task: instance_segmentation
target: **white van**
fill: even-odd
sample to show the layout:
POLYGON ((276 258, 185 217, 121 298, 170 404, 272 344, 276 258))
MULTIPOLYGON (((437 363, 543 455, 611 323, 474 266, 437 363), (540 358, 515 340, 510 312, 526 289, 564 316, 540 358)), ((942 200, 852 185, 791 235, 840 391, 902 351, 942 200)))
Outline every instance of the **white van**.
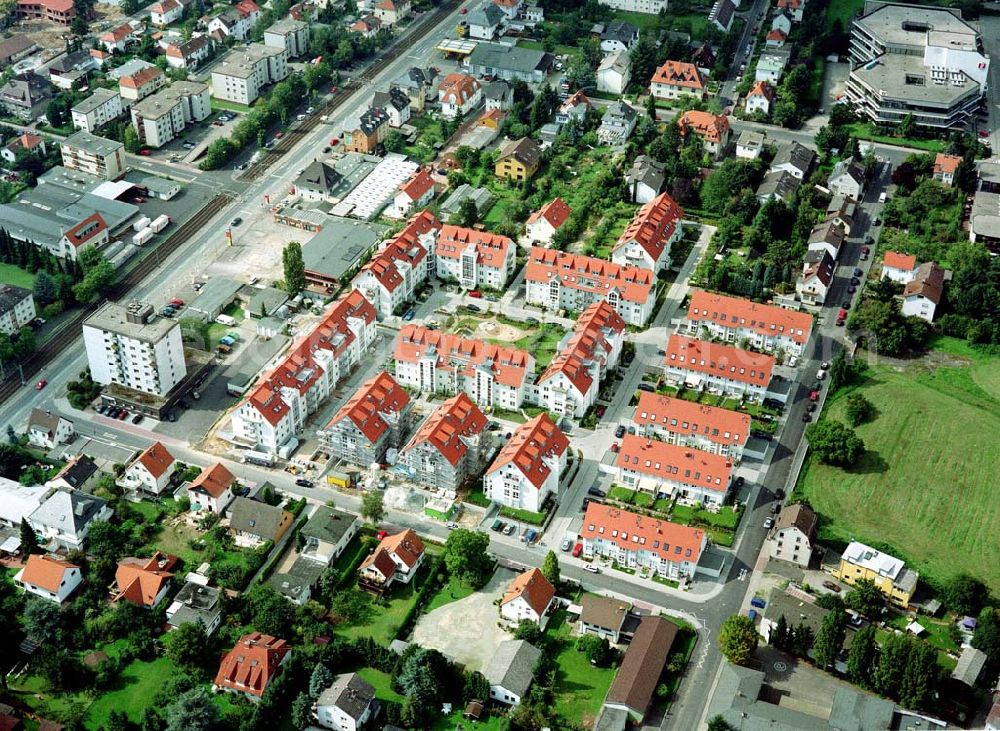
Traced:
POLYGON ((223 314, 221 314, 216 318, 216 322, 228 326, 234 326, 238 323, 233 317, 223 314))
POLYGON ((884 191, 880 193, 879 198, 879 203, 883 204, 886 203, 887 199, 887 193, 884 191))

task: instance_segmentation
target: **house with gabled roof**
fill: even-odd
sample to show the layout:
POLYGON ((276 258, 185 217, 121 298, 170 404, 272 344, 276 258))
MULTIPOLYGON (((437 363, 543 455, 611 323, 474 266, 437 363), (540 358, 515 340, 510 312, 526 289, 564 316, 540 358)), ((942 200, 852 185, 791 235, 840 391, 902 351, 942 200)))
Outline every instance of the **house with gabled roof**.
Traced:
POLYGON ((338 731, 359 731, 378 710, 375 688, 356 673, 347 673, 336 676, 333 683, 321 693, 316 702, 316 711, 318 723, 321 727, 338 731))
POLYGON ((745 102, 745 109, 748 114, 752 114, 758 112, 765 114, 769 114, 772 105, 775 99, 775 94, 770 84, 766 81, 757 81, 748 93, 745 102))
POLYGON ((833 279, 835 270, 835 262, 826 249, 808 251, 804 261, 802 274, 796 281, 796 293, 804 304, 810 306, 818 306, 824 303, 833 279))
POLYGON ((117 483, 127 490, 139 491, 159 495, 168 487, 177 463, 173 456, 162 443, 157 441, 141 453, 132 464, 128 466, 117 483))
POLYGON ((678 625, 661 616, 643 616, 623 657, 618 671, 605 699, 604 708, 625 710, 631 723, 641 724, 650 708, 655 692, 679 630, 678 625))
POLYGON ((411 15, 411 4, 410 0, 376 0, 374 7, 375 16, 382 22, 384 26, 391 27, 396 24, 405 19, 411 15))
POLYGON ((768 552, 771 559, 790 562, 803 567, 809 566, 816 543, 818 518, 808 505, 797 503, 783 508, 779 514, 772 529, 768 533, 767 540, 768 552))
POLYGON ((710 23, 723 33, 728 33, 735 17, 736 10, 736 6, 733 0, 716 0, 709 11, 708 19, 710 23))
POLYGON ((913 279, 905 284, 902 296, 902 314, 907 317, 912 316, 919 317, 929 322, 933 322, 936 308, 942 300, 945 280, 950 274, 935 262, 925 262, 917 268, 913 279))
POLYGON ((955 174, 963 159, 959 156, 942 153, 937 153, 933 167, 933 178, 946 187, 952 187, 955 174))
POLYGON ((684 212, 668 193, 664 192, 640 208, 613 247, 612 261, 622 266, 634 266, 651 270, 655 273, 669 268, 671 260, 670 255, 671 246, 683 236, 682 220, 684 212))
MULTIPOLYGON (((620 644, 626 620, 630 616, 631 605, 628 601, 613 597, 590 593, 583 594, 580 603, 581 607, 578 630, 581 636, 591 634, 607 639, 611 644, 620 644)), ((585 515, 584 520, 584 530, 588 529, 589 524, 585 515)), ((598 527, 595 521, 593 531, 597 535, 604 535, 596 532, 598 527)), ((591 502, 588 507, 588 513, 596 503, 591 502)), ((595 518, 601 518, 597 510, 593 514, 595 518)), ((597 555, 592 546, 591 556, 597 555)), ((587 535, 580 535, 585 541, 587 535)))
POLYGON ((847 232, 842 227, 832 220, 828 219, 812 228, 807 241, 808 250, 826 250, 835 261, 839 257, 839 253, 847 237, 847 232))
POLYGON ((54 556, 35 554, 31 554, 23 566, 14 577, 14 583, 21 587, 25 592, 59 604, 63 604, 83 581, 80 567, 74 564, 54 556))
POLYGON ((107 501, 75 490, 57 489, 28 516, 28 522, 35 531, 43 537, 43 542, 69 550, 79 550, 83 548, 91 526, 96 522, 109 520, 114 513, 107 501))
POLYGON ((193 572, 188 574, 187 579, 182 587, 170 602, 166 610, 166 622, 168 630, 176 629, 185 624, 202 623, 206 636, 211 637, 221 624, 222 614, 222 592, 220 588, 208 585, 207 578, 199 574, 193 572))
POLYGON ((320 505, 299 532, 305 541, 300 551, 300 558, 306 559, 327 565, 340 556, 351 541, 356 536, 361 522, 357 515, 325 505, 320 505))
POLYGON ((523 640, 506 640, 498 646, 483 673, 490 685, 490 699, 511 706, 517 706, 527 694, 534 679, 534 670, 542 651, 523 640))
POLYGON ((526 223, 526 232, 525 239, 531 244, 550 244, 555 233, 566 221, 572 212, 569 206, 561 198, 557 197, 529 216, 526 223))
POLYGON ((400 451, 398 461, 408 478, 420 484, 446 491, 455 490, 467 480, 477 474, 490 451, 492 433, 487 430, 488 420, 481 410, 465 392, 461 392, 444 402, 423 422, 409 442, 400 451))
POLYGON ((209 467, 204 468, 196 479, 189 484, 188 491, 192 510, 205 510, 221 514, 233 499, 233 488, 236 482, 234 475, 222 463, 217 463, 209 467))
POLYGON ((438 100, 441 105, 441 114, 447 119, 452 119, 460 115, 466 115, 482 101, 482 87, 479 81, 471 75, 459 73, 452 73, 445 76, 438 86, 438 100))
POLYGON ((538 144, 528 137, 524 137, 508 142, 502 147, 495 163, 495 176, 509 180, 518 181, 527 180, 534 176, 541 164, 542 156, 542 151, 538 144))
POLYGON ((808 175, 816 158, 815 152, 797 142, 793 141, 779 147, 769 169, 770 172, 783 171, 800 180, 805 179, 808 175))
POLYGON ((556 604, 556 591, 552 584, 538 568, 532 568, 515 577, 508 586, 500 600, 499 609, 501 619, 515 626, 524 619, 539 625, 541 629, 545 628, 551 611, 556 604))
POLYGON ((182 19, 184 7, 178 0, 161 0, 149 7, 150 13, 150 22, 155 25, 160 26, 165 26, 182 19))
POLYGON ((773 305, 758 303, 746 299, 696 289, 692 294, 687 315, 687 333, 699 337, 704 329, 713 337, 719 338, 729 343, 737 343, 747 338, 751 347, 768 352, 785 351, 795 355, 801 355, 811 335, 812 316, 773 305))
POLYGON ((893 251, 885 251, 880 276, 883 280, 887 278, 897 283, 906 284, 913 280, 916 275, 917 265, 916 256, 893 251))
POLYGON ((664 358, 666 379, 669 383, 759 402, 768 395, 775 361, 772 356, 755 353, 724 344, 705 341, 675 333, 668 340, 664 358))
POLYGON ((115 576, 116 586, 113 601, 125 601, 140 607, 152 609, 159 605, 169 590, 170 580, 174 575, 171 571, 178 562, 178 558, 158 551, 150 558, 138 558, 132 557, 124 558, 119 561, 115 576))
POLYGON ((597 90, 604 93, 623 94, 628 86, 631 79, 631 60, 628 51, 623 50, 610 53, 603 58, 597 70, 597 90))
POLYGON ((732 480, 733 462, 729 457, 675 444, 670 444, 637 435, 625 434, 615 461, 619 483, 636 490, 641 490, 651 493, 654 497, 665 494, 687 504, 699 504, 721 507, 726 498, 732 480))
POLYGON ((384 537, 369 556, 359 565, 359 585, 363 588, 374 586, 383 590, 394 583, 408 584, 423 564, 426 552, 424 544, 412 529, 406 529, 401 532, 384 537))
POLYGON ((408 392, 384 369, 362 384, 317 435, 322 445, 329 450, 332 456, 363 467, 383 462, 388 449, 398 449, 409 430, 412 417, 412 404, 408 392))
POLYGON ((641 204, 648 203, 661 193, 665 182, 665 165, 644 154, 639 154, 634 161, 632 167, 626 175, 625 181, 628 188, 631 202, 641 204))
POLYGON ((736 462, 740 460, 749 437, 752 421, 748 414, 654 393, 642 391, 632 418, 638 436, 657 439, 669 444, 690 447, 726 457, 736 462))
POLYGON ((276 543, 284 536, 294 521, 292 513, 279 507, 237 495, 228 509, 230 531, 234 534, 236 546, 255 548, 269 541, 276 543))
POLYGON ((215 689, 231 692, 241 693, 253 701, 259 700, 272 680, 281 674, 283 667, 291 657, 291 648, 285 640, 256 632, 252 632, 240 638, 234 647, 223 656, 213 685, 215 689))
POLYGON ((483 482, 485 496, 501 505, 538 513, 550 495, 558 495, 559 478, 566 466, 569 440, 547 414, 543 413, 519 426, 501 450, 484 475, 483 482))
POLYGON ((765 36, 765 45, 770 48, 783 48, 787 39, 787 34, 779 28, 774 28, 765 36))
POLYGON ((393 201, 393 205, 387 214, 394 218, 404 218, 416 209, 420 209, 427 205, 433 200, 435 193, 435 185, 428 169, 420 168, 414 175, 401 186, 393 201))
POLYGON ((705 83, 698 68, 692 63, 668 60, 655 71, 650 82, 650 93, 658 99, 675 100, 685 95, 701 97, 705 90, 705 83))
POLYGON ((777 0, 777 10, 790 14, 793 22, 801 22, 803 19, 803 15, 806 5, 806 0, 777 0))
POLYGON ((75 436, 75 430, 72 422, 59 414, 54 413, 50 410, 44 410, 35 408, 31 411, 27 427, 27 433, 29 444, 45 449, 52 449, 63 444, 71 442, 75 436))
POLYGON ((399 128, 406 124, 411 118, 410 99, 406 91, 398 86, 391 86, 388 91, 376 91, 373 98, 373 106, 384 109, 389 116, 389 125, 394 128, 399 128))
POLYGON ((438 278, 444 280, 455 280, 462 288, 473 289, 484 286, 499 290, 503 289, 514 272, 516 261, 516 244, 509 237, 485 231, 444 223, 437 235, 435 249, 435 270, 438 278))
MULTIPOLYGON (((404 304, 413 301, 417 291, 428 278, 430 255, 436 247, 437 234, 443 226, 431 212, 426 210, 411 217, 406 226, 394 237, 384 244, 377 254, 353 277, 352 284, 375 308, 378 315, 383 318, 399 313, 404 304)), ((429 192, 433 196, 433 184, 429 192)))
POLYGON ((682 136, 686 136, 689 131, 697 135, 702 139, 704 150, 715 156, 721 155, 728 145, 731 128, 728 119, 725 115, 718 115, 698 110, 688 110, 679 116, 677 123, 681 131, 682 136))
POLYGON ((65 230, 59 241, 57 250, 53 252, 56 256, 76 261, 80 250, 84 247, 89 245, 99 249, 109 242, 110 235, 106 221, 99 212, 95 212, 65 230))
POLYGON ((828 186, 832 193, 845 195, 861 201, 865 183, 865 172, 861 165, 853 160, 842 160, 835 165, 828 180, 828 186))

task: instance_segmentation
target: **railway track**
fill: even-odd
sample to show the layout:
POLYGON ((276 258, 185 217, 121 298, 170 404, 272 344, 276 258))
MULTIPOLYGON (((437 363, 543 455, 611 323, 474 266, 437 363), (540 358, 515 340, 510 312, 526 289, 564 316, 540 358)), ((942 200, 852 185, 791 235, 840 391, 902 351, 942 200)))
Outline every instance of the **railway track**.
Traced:
MULTIPOLYGON (((26 382, 30 384, 32 377, 74 342, 80 335, 83 322, 106 300, 117 300, 126 295, 152 272, 163 260, 200 231, 203 226, 232 200, 232 195, 218 194, 192 217, 182 224, 164 241, 159 245, 156 253, 151 252, 105 293, 105 298, 74 313, 71 318, 63 322, 58 332, 51 338, 42 343, 34 353, 21 364, 26 382)), ((7 378, 0 383, 0 405, 22 387, 16 370, 7 368, 7 378)))

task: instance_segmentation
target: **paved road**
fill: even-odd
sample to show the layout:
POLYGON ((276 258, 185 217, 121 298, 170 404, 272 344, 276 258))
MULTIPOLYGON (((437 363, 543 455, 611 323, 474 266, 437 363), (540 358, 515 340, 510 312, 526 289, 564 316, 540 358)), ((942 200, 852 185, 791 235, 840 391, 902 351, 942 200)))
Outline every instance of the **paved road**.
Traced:
POLYGON ((745 13, 738 14, 746 20, 746 22, 738 44, 734 59, 727 73, 727 79, 719 90, 718 97, 721 107, 731 106, 736 100, 736 77, 741 74, 740 66, 744 63, 749 67, 749 62, 753 52, 753 46, 756 36, 753 32, 753 27, 763 22, 768 6, 767 0, 756 0, 745 13), (749 53, 747 50, 750 45, 749 53))

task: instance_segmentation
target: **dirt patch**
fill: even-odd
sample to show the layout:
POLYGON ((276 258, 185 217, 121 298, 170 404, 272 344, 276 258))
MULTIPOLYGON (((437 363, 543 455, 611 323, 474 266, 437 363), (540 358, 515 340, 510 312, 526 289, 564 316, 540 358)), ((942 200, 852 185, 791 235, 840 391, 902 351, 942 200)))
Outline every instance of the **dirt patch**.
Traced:
POLYGON ((479 323, 474 333, 474 337, 492 340, 496 340, 506 342, 514 342, 522 338, 526 333, 519 329, 509 325, 492 320, 486 320, 479 323))

